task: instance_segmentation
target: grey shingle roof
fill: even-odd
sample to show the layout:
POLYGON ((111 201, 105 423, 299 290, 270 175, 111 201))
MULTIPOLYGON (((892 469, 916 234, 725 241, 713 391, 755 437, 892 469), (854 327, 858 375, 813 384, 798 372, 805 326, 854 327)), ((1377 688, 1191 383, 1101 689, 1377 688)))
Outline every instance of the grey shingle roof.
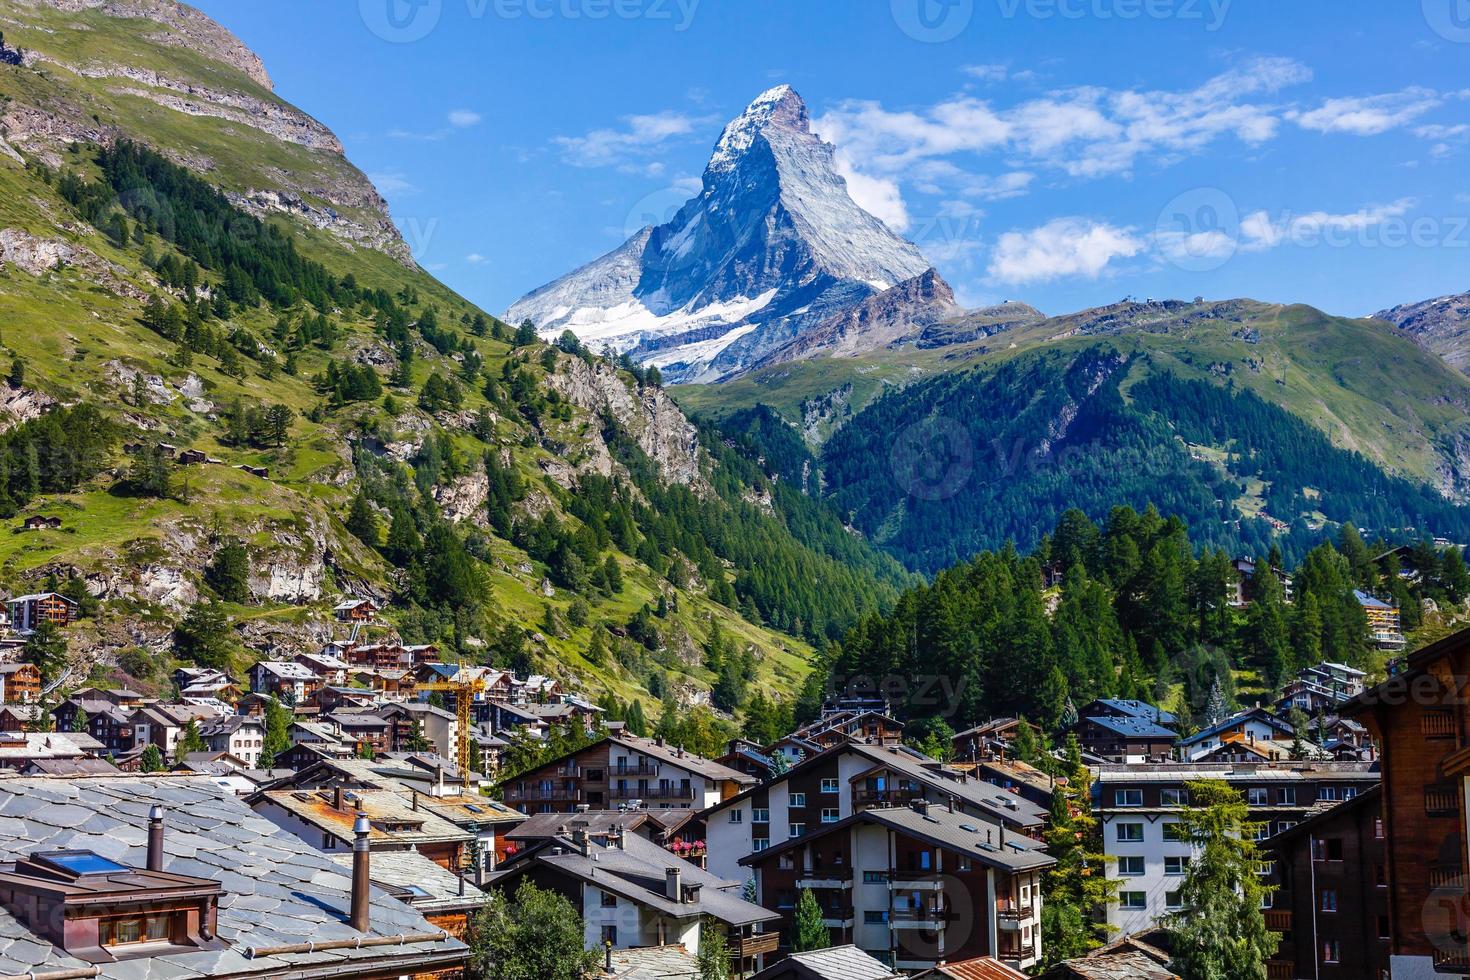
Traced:
POLYGON ((785 977, 789 975, 811 980, 891 980, 901 976, 856 946, 846 945, 814 951, 792 954, 787 961, 780 962, 754 975, 753 980, 762 980, 767 977, 785 977))
MULTIPOLYGON (((464 951, 456 940, 400 946, 320 951, 283 957, 247 958, 246 949, 360 938, 347 923, 350 903, 350 877, 305 843, 278 828, 207 778, 188 776, 119 776, 78 778, 0 777, 0 860, 12 860, 38 850, 82 848, 129 866, 145 865, 147 813, 154 804, 164 807, 166 818, 164 871, 219 881, 225 892, 219 905, 218 934, 229 948, 215 951, 188 951, 103 965, 101 976, 118 980, 187 980, 345 963, 389 962, 394 959, 464 951)), ((0 973, 11 974, 89 967, 34 934, 11 914, 0 910, 0 973)), ((371 912, 371 934, 378 936, 438 932, 416 911, 375 889, 371 912)))

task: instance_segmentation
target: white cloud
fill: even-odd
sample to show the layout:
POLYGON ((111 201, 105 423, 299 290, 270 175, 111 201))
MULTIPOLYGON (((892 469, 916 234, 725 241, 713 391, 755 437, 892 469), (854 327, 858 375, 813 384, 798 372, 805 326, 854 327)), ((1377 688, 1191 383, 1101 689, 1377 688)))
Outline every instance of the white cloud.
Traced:
POLYGON ((1313 245, 1326 241, 1330 243, 1343 242, 1354 236, 1360 236, 1386 223, 1403 217, 1418 205, 1414 198, 1402 198, 1390 204, 1366 206, 1354 212, 1337 214, 1317 211, 1296 215, 1288 213, 1273 217, 1262 209, 1243 216, 1240 223, 1241 249, 1248 251, 1266 251, 1286 244, 1313 245))
POLYGON ((992 279, 1005 284, 1019 285, 1072 276, 1097 279, 1114 259, 1134 257, 1146 249, 1146 244, 1129 229, 1075 217, 1055 219, 1036 229, 1008 232, 1000 236, 991 258, 988 271, 992 279))
POLYGON ((456 128, 468 128, 478 125, 482 120, 482 116, 477 112, 466 109, 457 109, 450 112, 448 118, 450 125, 456 128))
POLYGON ((1431 88, 1411 87, 1396 93, 1367 96, 1328 99, 1315 109, 1290 115, 1300 127, 1324 133, 1340 133, 1363 136, 1377 135, 1406 125, 1443 103, 1443 98, 1431 88))
POLYGON ((967 75, 978 80, 988 82, 996 82, 1003 81, 1008 77, 1009 73, 1007 66, 999 64, 976 64, 962 67, 962 72, 967 75))
POLYGON ((707 119, 672 111, 624 117, 625 127, 621 129, 605 128, 595 129, 581 136, 558 136, 552 141, 561 148, 564 160, 574 166, 591 167, 628 165, 662 148, 671 139, 691 133, 707 119))
POLYGON ((465 261, 471 265, 479 265, 488 261, 487 257, 479 253, 471 253, 466 256, 465 261))
POLYGON ((839 152, 834 156, 837 173, 845 179, 848 191, 854 202, 884 223, 893 231, 901 234, 909 229, 910 219, 897 182, 891 179, 864 175, 852 168, 850 159, 845 153, 839 152))
POLYGON ((372 184, 385 196, 402 196, 417 193, 420 189, 410 181, 401 170, 390 170, 371 173, 367 175, 372 184))

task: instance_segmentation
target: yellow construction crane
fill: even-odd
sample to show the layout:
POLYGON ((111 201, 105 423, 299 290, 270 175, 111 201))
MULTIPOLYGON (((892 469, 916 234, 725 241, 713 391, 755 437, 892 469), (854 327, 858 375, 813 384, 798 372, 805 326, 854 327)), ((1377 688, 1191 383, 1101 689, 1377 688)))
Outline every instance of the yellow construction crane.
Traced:
POLYGON ((456 754, 456 762, 462 778, 466 780, 471 769, 471 744, 472 714, 474 695, 482 693, 489 687, 483 677, 475 677, 468 680, 453 680, 419 683, 414 686, 414 692, 447 692, 455 694, 455 704, 458 723, 456 754))

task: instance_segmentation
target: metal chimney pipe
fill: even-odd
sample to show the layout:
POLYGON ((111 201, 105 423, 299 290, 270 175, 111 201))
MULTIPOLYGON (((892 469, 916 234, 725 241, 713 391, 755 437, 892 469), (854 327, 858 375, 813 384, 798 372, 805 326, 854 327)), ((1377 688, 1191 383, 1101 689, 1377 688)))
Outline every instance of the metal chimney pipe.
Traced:
POLYGON ((369 929, 370 883, 370 853, 369 846, 370 824, 366 816, 358 816, 354 825, 352 880, 350 923, 355 930, 366 933, 369 929))
POLYGON ((159 805, 154 805, 149 811, 148 835, 146 864, 147 870, 154 872, 162 872, 163 864, 164 826, 163 808, 159 805))

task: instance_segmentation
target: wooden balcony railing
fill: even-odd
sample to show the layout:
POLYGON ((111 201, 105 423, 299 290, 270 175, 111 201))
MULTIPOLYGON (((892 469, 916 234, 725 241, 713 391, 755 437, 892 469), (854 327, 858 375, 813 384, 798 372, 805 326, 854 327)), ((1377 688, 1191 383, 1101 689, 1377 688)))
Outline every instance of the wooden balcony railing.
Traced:
POLYGON ((694 800, 693 786, 650 786, 641 788, 636 786, 614 786, 608 792, 613 799, 678 800, 694 800))
POLYGON ((1295 980, 1295 965, 1293 961, 1277 960, 1269 960, 1266 964, 1268 980, 1295 980))
POLYGON ((1455 715, 1450 711, 1437 710, 1426 710, 1421 716, 1421 734, 1427 737, 1453 737, 1456 733, 1455 715))
POLYGON ((1456 792, 1452 789, 1428 788, 1424 792, 1424 802, 1426 814, 1432 816, 1452 816, 1458 813, 1458 801, 1456 792))
POLYGON ((742 959, 752 958, 759 955, 775 953, 779 947, 780 933, 771 932, 742 937, 739 941, 736 954, 742 959))
POLYGON ((1271 909, 1264 912, 1267 928, 1272 931, 1281 932, 1289 931, 1292 926, 1292 911, 1288 909, 1271 909))

